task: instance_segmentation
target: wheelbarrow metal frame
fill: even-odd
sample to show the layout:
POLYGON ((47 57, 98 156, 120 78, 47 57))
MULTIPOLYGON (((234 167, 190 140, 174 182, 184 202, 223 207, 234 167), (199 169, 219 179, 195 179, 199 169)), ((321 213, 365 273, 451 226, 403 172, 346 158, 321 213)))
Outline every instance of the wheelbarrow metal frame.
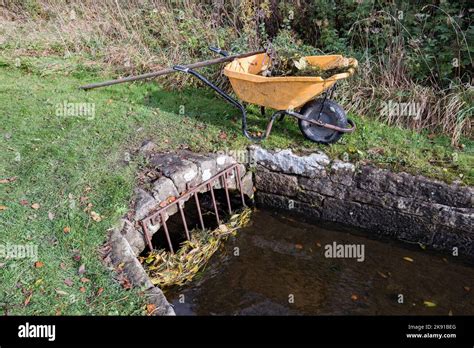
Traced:
MULTIPOLYGON (((301 114, 293 110, 280 110, 275 112, 271 117, 267 125, 265 132, 262 136, 253 136, 248 132, 247 119, 247 113, 245 108, 242 104, 220 88, 211 82, 205 77, 191 68, 179 65, 176 65, 172 68, 177 71, 190 74, 197 78, 212 89, 232 105, 241 111, 242 115, 242 132, 245 137, 252 141, 257 142, 265 140, 270 135, 274 121, 279 116, 281 121, 285 115, 292 116, 300 120, 302 120, 319 127, 323 127, 329 129, 343 133, 352 133, 356 128, 356 127, 353 121, 349 119, 347 120, 351 128, 343 128, 316 120, 312 120, 301 114)), ((224 56, 226 56, 228 53, 219 49, 215 49, 211 48, 211 50, 224 56)), ((324 100, 326 100, 328 93, 326 90, 324 100)), ((333 88, 332 86, 331 91, 332 93, 333 88)))

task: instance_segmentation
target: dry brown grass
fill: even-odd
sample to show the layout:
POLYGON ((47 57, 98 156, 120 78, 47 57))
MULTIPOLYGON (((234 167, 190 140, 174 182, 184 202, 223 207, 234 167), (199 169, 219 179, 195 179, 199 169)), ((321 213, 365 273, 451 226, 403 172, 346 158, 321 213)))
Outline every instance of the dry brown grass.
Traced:
MULTIPOLYGON (((211 13, 197 1, 180 1, 178 8, 176 2, 163 0, 136 0, 70 1, 66 7, 62 1, 54 0, 18 1, 4 0, 0 10, 0 45, 5 42, 12 56, 39 55, 79 56, 101 66, 108 74, 127 75, 155 70, 165 66, 205 59, 213 55, 207 49, 207 45, 211 44, 229 47, 239 38, 246 37, 248 47, 257 47, 260 43, 256 33, 258 26, 252 21, 256 10, 252 8, 253 0, 239 1, 233 0, 225 6, 216 5, 211 13)), ((447 134, 451 137, 453 145, 458 145, 461 135, 472 137, 473 121, 473 87, 460 87, 444 90, 418 85, 410 79, 404 65, 404 43, 394 40, 387 52, 381 52, 362 62, 357 76, 342 84, 337 97, 351 111, 384 120, 389 124, 447 134), (383 102, 413 102, 419 107, 419 118, 382 113, 383 102)), ((173 74, 166 81, 175 88, 197 82, 184 74, 173 74)), ((206 71, 221 83, 218 67, 206 71)), ((361 30, 362 26, 354 25, 354 32, 361 30)))

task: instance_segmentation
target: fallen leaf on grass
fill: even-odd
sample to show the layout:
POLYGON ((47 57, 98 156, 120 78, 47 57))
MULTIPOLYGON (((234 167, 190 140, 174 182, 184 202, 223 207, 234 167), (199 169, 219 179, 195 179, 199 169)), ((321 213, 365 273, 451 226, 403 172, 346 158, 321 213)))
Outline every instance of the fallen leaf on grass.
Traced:
POLYGON ((50 212, 48 212, 48 218, 51 222, 53 220, 55 216, 54 213, 50 212))
POLYGON ((424 301, 423 304, 427 307, 435 307, 437 306, 436 303, 428 301, 424 301))
POLYGON ((31 206, 32 209, 37 210, 40 208, 40 204, 36 203, 33 203, 31 206))
POLYGON ((0 263, 0 268, 3 268, 5 265, 5 263, 0 263))
POLYGON ((97 292, 97 296, 100 296, 104 290, 104 288, 100 287, 102 288, 99 288, 97 292))
POLYGON ((125 290, 131 289, 132 285, 128 279, 124 277, 120 281, 121 286, 125 289, 127 289, 125 290))
POLYGON ((83 283, 91 282, 90 281, 90 279, 83 277, 79 280, 83 283))
POLYGON ((93 211, 92 210, 90 214, 92 218, 95 222, 100 222, 102 219, 102 217, 97 213, 93 211))
POLYGON ((60 267, 62 270, 66 270, 67 267, 66 266, 64 263, 60 263, 60 267))
POLYGON ((2 179, 0 179, 0 184, 4 184, 16 181, 17 177, 15 177, 17 176, 8 178, 2 179))
POLYGON ((64 284, 70 287, 73 285, 73 281, 69 278, 67 278, 64 280, 64 284))
POLYGON ((25 206, 29 204, 28 200, 24 199, 20 200, 20 205, 25 206))
POLYGON ((24 306, 27 306, 30 302, 33 294, 31 292, 26 298, 24 302, 24 306))
POLYGON ((8 208, 6 206, 2 205, 0 205, 0 211, 6 210, 8 208))
POLYGON ((64 296, 68 295, 68 293, 64 291, 56 289, 55 288, 55 292, 60 295, 64 296))
POLYGON ((78 262, 81 260, 81 256, 79 250, 76 250, 76 249, 72 251, 73 253, 73 259, 78 262))
POLYGON ((67 234, 68 233, 72 230, 71 229, 69 226, 67 226, 63 228, 63 232, 67 234))
POLYGON ((35 268, 40 268, 44 266, 44 263, 40 261, 36 261, 34 265, 35 268))
POLYGON ((86 288, 84 287, 80 287, 80 290, 79 288, 80 292, 84 293, 86 290, 86 288))
POLYGON ((146 310, 148 315, 152 315, 154 313, 156 309, 156 305, 152 304, 147 304, 146 306, 146 310))
POLYGON ((83 264, 79 267, 78 272, 79 276, 80 275, 84 274, 86 270, 85 268, 85 264, 83 264))
POLYGON ((227 139, 227 133, 223 131, 221 131, 219 135, 219 139, 223 140, 227 139))
POLYGON ((410 262, 414 262, 414 260, 412 258, 408 257, 403 257, 404 260, 410 262))

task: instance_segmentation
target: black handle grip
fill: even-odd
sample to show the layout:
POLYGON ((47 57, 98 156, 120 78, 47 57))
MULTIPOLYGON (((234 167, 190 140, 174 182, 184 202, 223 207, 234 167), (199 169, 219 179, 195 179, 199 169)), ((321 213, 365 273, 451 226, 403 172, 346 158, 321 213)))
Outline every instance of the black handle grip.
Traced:
POLYGON ((228 52, 217 47, 209 46, 209 49, 212 51, 225 57, 229 56, 229 52, 228 52))
POLYGON ((186 67, 181 65, 176 65, 172 67, 173 69, 174 70, 187 73, 189 70, 190 69, 186 67))

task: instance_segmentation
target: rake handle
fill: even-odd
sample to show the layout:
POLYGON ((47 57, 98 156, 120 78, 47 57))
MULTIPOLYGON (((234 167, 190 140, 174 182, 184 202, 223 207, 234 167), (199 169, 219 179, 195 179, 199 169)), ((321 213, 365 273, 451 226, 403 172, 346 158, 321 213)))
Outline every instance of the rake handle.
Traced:
MULTIPOLYGON (((162 70, 154 72, 147 73, 139 75, 101 82, 80 86, 79 89, 87 90, 102 87, 123 83, 153 78, 177 72, 172 68, 167 68, 162 70)), ((191 69, 199 68, 203 67, 231 61, 237 58, 242 58, 266 52, 263 50, 259 51, 255 51, 230 56, 217 58, 185 65, 183 67, 191 69)))

